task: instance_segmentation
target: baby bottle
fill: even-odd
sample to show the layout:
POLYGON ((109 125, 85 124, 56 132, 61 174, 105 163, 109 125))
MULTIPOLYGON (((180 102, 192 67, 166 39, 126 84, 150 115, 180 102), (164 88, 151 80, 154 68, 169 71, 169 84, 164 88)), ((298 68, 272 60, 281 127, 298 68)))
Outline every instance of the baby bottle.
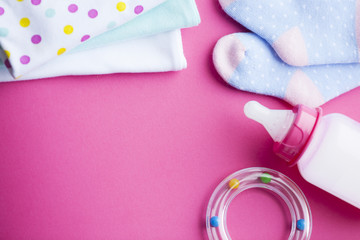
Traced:
POLYGON ((246 116, 262 124, 271 136, 274 141, 273 149, 276 154, 288 162, 291 166, 297 164, 301 174, 307 181, 349 203, 360 209, 360 185, 359 181, 360 163, 360 123, 355 121, 344 115, 335 113, 322 116, 322 112, 320 108, 314 109, 301 105, 296 106, 293 110, 271 110, 254 101, 250 101, 245 105, 244 110, 246 116))

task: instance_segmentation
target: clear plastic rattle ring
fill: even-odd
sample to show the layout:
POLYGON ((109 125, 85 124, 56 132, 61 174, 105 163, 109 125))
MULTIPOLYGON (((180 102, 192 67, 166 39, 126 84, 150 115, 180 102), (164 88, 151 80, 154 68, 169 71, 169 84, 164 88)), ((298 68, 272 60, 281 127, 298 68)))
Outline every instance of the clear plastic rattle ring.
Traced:
POLYGON ((223 180, 217 187, 213 193, 208 204, 206 216, 206 226, 209 239, 219 239, 226 240, 231 238, 227 229, 227 222, 226 220, 228 208, 231 202, 237 195, 246 190, 253 188, 259 188, 266 189, 278 196, 285 202, 290 212, 292 222, 291 227, 291 231, 288 239, 305 240, 310 239, 312 227, 312 219, 309 205, 304 195, 300 189, 291 179, 279 172, 268 168, 255 167, 241 170, 232 174, 223 180))

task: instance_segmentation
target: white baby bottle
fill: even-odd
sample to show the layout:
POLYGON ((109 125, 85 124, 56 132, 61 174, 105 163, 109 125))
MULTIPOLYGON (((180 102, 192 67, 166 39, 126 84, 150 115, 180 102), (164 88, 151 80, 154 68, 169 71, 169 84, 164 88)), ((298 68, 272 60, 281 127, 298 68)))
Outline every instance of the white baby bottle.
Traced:
POLYGON ((262 124, 270 134, 274 141, 274 152, 279 156, 285 160, 291 165, 297 164, 301 175, 309 182, 347 202, 360 209, 360 185, 359 181, 360 163, 360 123, 355 121, 344 115, 335 113, 322 116, 320 108, 314 109, 301 105, 296 106, 293 110, 271 110, 254 101, 250 101, 245 105, 244 110, 246 116, 262 124))

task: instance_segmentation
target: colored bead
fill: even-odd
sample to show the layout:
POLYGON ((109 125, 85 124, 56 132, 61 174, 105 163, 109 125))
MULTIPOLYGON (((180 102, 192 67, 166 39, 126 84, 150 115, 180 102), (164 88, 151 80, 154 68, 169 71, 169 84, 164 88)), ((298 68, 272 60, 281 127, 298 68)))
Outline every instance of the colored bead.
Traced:
POLYGON ((213 227, 218 227, 219 225, 219 221, 218 216, 214 216, 212 217, 211 217, 210 221, 210 225, 213 227))
POLYGON ((305 220, 303 219, 299 219, 298 221, 297 219, 296 227, 298 230, 303 231, 305 228, 305 220))
POLYGON ((237 189, 239 187, 240 181, 238 179, 234 178, 235 179, 231 179, 228 184, 228 185, 230 189, 237 189))
POLYGON ((270 183, 272 179, 272 176, 271 175, 267 173, 263 173, 260 178, 261 181, 266 184, 270 183))

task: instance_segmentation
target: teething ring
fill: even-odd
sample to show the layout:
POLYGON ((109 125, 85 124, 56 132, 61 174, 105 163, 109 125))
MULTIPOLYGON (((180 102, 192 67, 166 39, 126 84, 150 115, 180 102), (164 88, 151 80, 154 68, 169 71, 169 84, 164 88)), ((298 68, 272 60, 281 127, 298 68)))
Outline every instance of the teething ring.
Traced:
POLYGON ((228 207, 233 199, 239 194, 244 191, 253 188, 264 188, 279 196, 286 204, 290 212, 292 221, 290 234, 288 239, 305 240, 310 239, 312 227, 312 219, 309 205, 304 195, 300 189, 291 179, 279 172, 268 168, 255 167, 241 170, 232 174, 223 180, 217 187, 210 198, 207 209, 206 218, 206 226, 209 239, 231 239, 227 229, 227 225, 226 218, 228 207))

